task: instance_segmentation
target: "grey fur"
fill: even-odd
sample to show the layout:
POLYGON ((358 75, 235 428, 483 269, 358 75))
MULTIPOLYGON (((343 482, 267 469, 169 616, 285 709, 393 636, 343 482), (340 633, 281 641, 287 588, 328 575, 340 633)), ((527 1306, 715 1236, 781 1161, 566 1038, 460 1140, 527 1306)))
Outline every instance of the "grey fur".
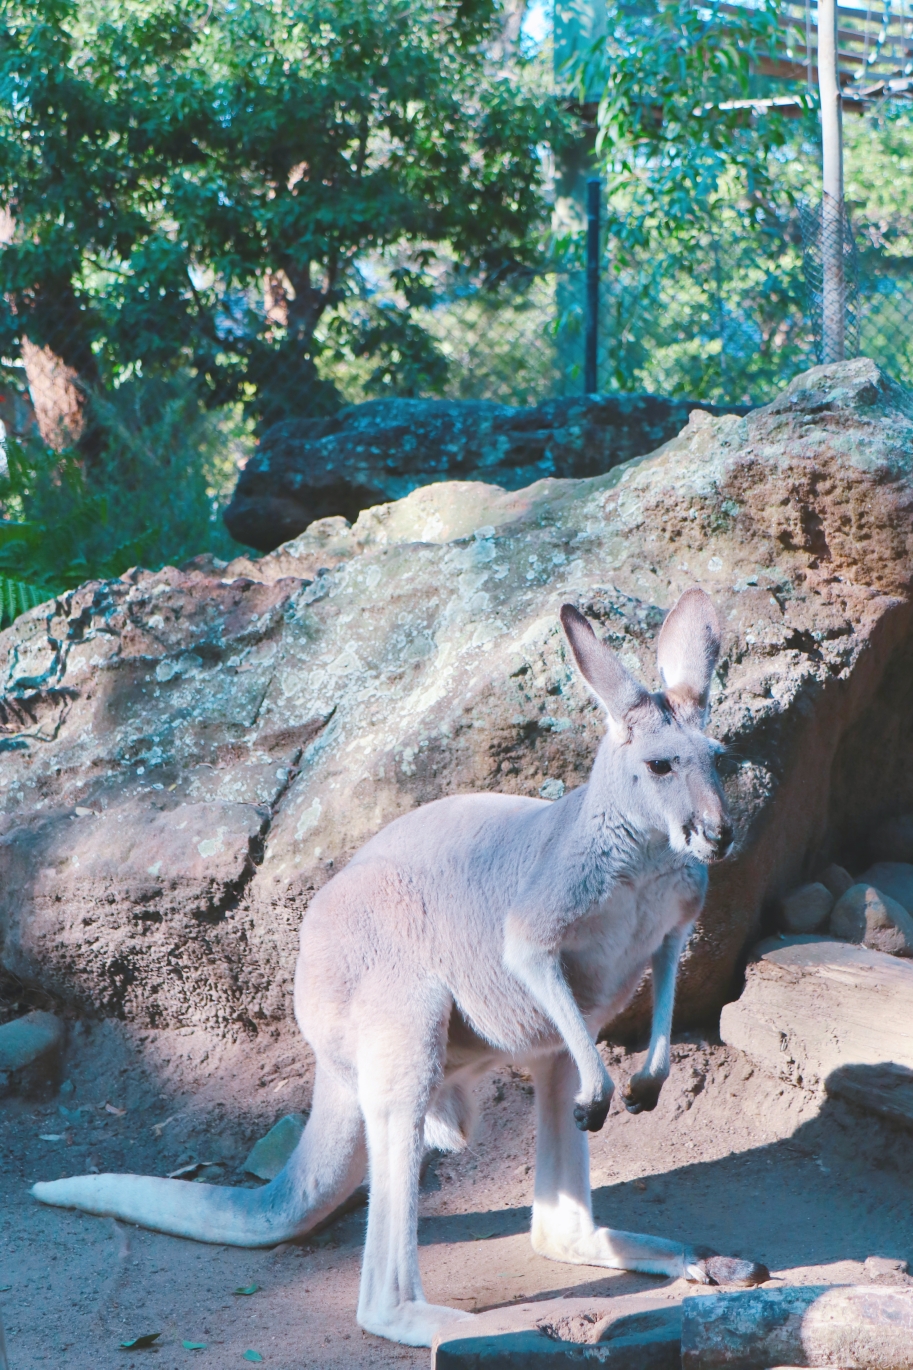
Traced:
POLYGON ((690 589, 670 612, 659 640, 660 667, 674 697, 650 694, 635 681, 577 611, 566 605, 561 616, 579 667, 607 710, 610 725, 586 785, 553 802, 484 793, 443 799, 401 817, 377 834, 314 899, 302 927, 295 986, 295 1015, 318 1060, 313 1108, 301 1142, 280 1177, 254 1192, 132 1176, 86 1176, 34 1186, 40 1201, 121 1217, 158 1230, 223 1244, 268 1245, 305 1233, 346 1198, 369 1172, 371 1193, 358 1317, 365 1329, 411 1345, 427 1345, 442 1326, 467 1314, 425 1303, 418 1270, 416 1235, 419 1170, 423 1148, 461 1149, 471 1133, 473 1083, 499 1062, 511 1060, 530 1068, 536 1085, 538 1134, 532 1239, 536 1251, 559 1260, 707 1279, 707 1262, 677 1243, 599 1228, 592 1222, 585 1131, 602 1126, 614 1088, 595 1045, 596 1032, 622 1011, 651 961, 654 975, 654 1022, 648 1058, 623 1100, 632 1113, 654 1108, 668 1071, 675 976, 680 953, 705 897, 708 863, 725 854, 732 838, 714 765, 715 746, 700 730, 719 643, 716 615, 703 592, 690 589))

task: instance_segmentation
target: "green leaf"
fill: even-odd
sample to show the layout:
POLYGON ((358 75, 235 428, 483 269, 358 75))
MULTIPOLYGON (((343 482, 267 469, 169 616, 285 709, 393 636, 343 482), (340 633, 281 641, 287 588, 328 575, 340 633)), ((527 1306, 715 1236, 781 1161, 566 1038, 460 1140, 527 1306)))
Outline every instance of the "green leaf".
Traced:
POLYGON ((249 1296, 254 1294, 259 1291, 261 1287, 255 1283, 245 1287, 239 1287, 233 1290, 233 1295, 249 1296))
POLYGON ((207 1345, 206 1343, 184 1340, 182 1343, 183 1348, 189 1350, 197 1350, 206 1349, 207 1345))
POLYGON ((53 592, 33 584, 8 577, 0 573, 0 625, 5 626, 10 624, 23 613, 53 598, 53 592))
POLYGON ((127 1349, 132 1350, 150 1348, 161 1335, 160 1331, 150 1333, 142 1334, 130 1340, 120 1343, 121 1349, 127 1349))
POLYGON ((262 1362, 263 1358, 261 1354, 255 1350, 249 1350, 244 1351, 243 1359, 250 1362, 262 1362))

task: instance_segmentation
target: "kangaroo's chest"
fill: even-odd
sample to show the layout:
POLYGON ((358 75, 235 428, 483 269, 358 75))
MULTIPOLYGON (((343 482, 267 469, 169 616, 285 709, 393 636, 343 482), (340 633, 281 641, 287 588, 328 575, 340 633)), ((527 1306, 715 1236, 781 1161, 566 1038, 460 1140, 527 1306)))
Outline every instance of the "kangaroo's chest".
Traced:
POLYGON ((572 925, 562 946, 562 961, 567 979, 583 1012, 618 1012, 636 987, 653 955, 669 932, 694 918, 700 909, 706 887, 706 873, 703 867, 651 868, 618 882, 604 899, 594 905, 587 916, 572 925))

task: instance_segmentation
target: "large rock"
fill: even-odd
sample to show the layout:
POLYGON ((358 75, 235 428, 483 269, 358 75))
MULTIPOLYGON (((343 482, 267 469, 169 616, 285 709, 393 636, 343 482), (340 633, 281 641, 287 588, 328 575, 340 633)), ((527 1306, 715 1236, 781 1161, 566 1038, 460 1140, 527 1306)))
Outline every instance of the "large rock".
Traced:
MULTIPOLYGON (((514 491, 545 477, 584 478, 602 474, 621 462, 652 451, 679 433, 697 403, 649 395, 577 396, 550 400, 528 410, 482 401, 378 400, 347 408, 328 418, 283 421, 266 432, 243 473, 224 519, 234 538, 262 551, 270 551, 324 517, 341 516, 354 521, 362 509, 403 498, 419 485, 453 479, 486 481, 514 491)), ((704 404, 703 408, 716 414, 734 412, 704 404)))
POLYGON ((760 943, 746 969, 745 987, 738 1001, 726 1004, 721 1014, 720 1031, 723 1042, 742 1051, 774 1075, 813 1090, 839 1082, 847 1073, 852 1080, 871 1078, 881 1088, 878 1071, 886 1064, 913 1070, 913 966, 908 960, 833 939, 811 935, 779 936, 760 943))
MULTIPOLYGON (((86 586, 20 619, 0 637, 3 680, 0 755, 0 925, 4 964, 84 1009, 149 1025, 197 1025, 233 1032, 288 1016, 299 923, 312 894, 382 823, 438 795, 476 789, 554 795, 585 780, 604 723, 565 652, 556 610, 570 600, 588 614, 629 665, 653 681, 655 637, 665 609, 695 580, 715 597, 724 623, 724 648, 712 702, 712 728, 731 748, 727 784, 742 832, 737 859, 713 871, 707 907, 686 955, 679 1003, 682 1022, 707 1020, 727 998, 743 951, 766 909, 841 853, 864 847, 874 819, 913 810, 913 640, 911 622, 913 404, 869 362, 862 360, 810 371, 769 406, 746 417, 693 416, 686 430, 657 453, 585 481, 544 480, 515 493, 476 483, 439 483, 362 514, 353 528, 329 519, 263 560, 144 573, 86 586)), ((618 1032, 642 1027, 649 999, 643 992, 618 1032)))
POLYGON ((819 930, 826 922, 834 905, 834 897, 824 883, 812 882, 803 885, 787 894, 781 902, 780 919, 783 928, 789 933, 809 933, 819 930))

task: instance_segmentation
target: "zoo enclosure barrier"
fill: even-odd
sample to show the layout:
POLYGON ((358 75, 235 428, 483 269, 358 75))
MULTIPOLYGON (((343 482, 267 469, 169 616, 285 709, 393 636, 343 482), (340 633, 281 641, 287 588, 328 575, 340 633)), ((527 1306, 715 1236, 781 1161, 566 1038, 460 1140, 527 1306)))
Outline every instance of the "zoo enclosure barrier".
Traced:
MULTIPOLYGON (((807 204, 766 224, 763 234, 749 232, 735 207, 725 208, 686 244, 646 249, 625 242, 625 222, 614 221, 610 237, 604 229, 609 208, 595 179, 585 190, 589 231, 570 251, 535 270, 516 271, 493 284, 442 272, 430 303, 408 312, 409 326, 424 339, 421 365, 408 356, 388 358, 381 377, 370 360, 333 346, 333 317, 328 314, 318 333, 317 368, 350 403, 388 394, 493 401, 526 407, 552 397, 587 392, 646 392, 723 404, 764 404, 797 373, 822 360, 824 300, 821 207, 807 204)), ((887 213, 880 219, 845 219, 840 229, 845 356, 869 355, 900 381, 913 386, 913 219, 887 213)), ((0 378, 0 416, 8 432, 22 432, 34 423, 35 367, 27 377, 22 357, 4 358, 0 378)), ((391 272, 363 272, 361 289, 339 306, 353 313, 394 303, 402 311, 391 272)), ((56 389, 63 419, 77 406, 78 375, 62 363, 37 375, 45 397, 56 389)), ((252 316, 265 305, 250 293, 243 303, 252 316)), ((295 402, 297 378, 289 373, 285 390, 295 402)))

